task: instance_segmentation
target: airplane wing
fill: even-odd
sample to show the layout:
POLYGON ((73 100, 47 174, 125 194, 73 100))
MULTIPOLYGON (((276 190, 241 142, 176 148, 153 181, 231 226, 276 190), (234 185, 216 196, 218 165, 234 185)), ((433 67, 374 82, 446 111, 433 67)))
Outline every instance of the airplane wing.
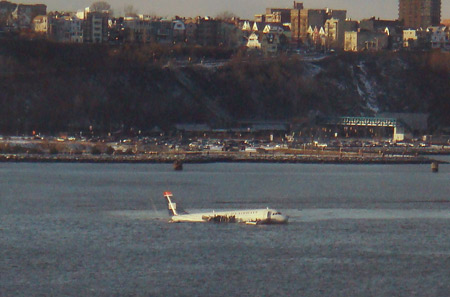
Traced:
POLYGON ((233 215, 229 216, 225 215, 204 215, 203 214, 202 219, 207 222, 222 223, 233 223, 237 222, 236 217, 233 215))

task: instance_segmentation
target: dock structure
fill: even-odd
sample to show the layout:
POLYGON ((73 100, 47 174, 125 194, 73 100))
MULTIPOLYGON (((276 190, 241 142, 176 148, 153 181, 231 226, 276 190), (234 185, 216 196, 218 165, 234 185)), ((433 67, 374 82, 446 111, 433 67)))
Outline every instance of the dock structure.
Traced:
POLYGON ((395 118, 370 117, 354 117, 347 116, 343 117, 334 117, 325 119, 325 124, 331 125, 344 126, 351 126, 374 127, 389 127, 394 128, 393 139, 395 141, 403 141, 405 134, 405 129, 404 125, 400 121, 395 118))
POLYGON ((333 124, 339 125, 350 126, 360 126, 383 127, 392 127, 394 128, 399 126, 399 122, 394 118, 389 118, 367 117, 340 117, 335 119, 333 124))
MULTIPOLYGON (((302 153, 280 154, 254 153, 250 154, 240 153, 195 154, 190 154, 186 153, 182 162, 187 164, 196 163, 239 162, 282 163, 322 163, 345 164, 431 164, 432 160, 423 156, 403 155, 395 154, 387 157, 383 154, 371 153, 342 153, 337 152, 328 154, 319 151, 313 154, 300 154, 302 153)), ((30 155, 26 154, 20 155, 0 155, 0 162, 59 162, 82 163, 172 163, 172 167, 177 161, 180 155, 166 154, 158 154, 146 155, 146 154, 127 156, 93 155, 72 156, 70 155, 30 155)), ((174 170, 182 170, 182 167, 174 167, 174 170)))

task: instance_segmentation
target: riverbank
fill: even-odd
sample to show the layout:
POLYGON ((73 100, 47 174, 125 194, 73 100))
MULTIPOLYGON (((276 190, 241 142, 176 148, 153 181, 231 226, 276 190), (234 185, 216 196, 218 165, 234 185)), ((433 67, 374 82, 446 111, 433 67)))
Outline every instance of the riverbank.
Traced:
MULTIPOLYGON (((4 154, 0 155, 0 162, 49 162, 80 163, 171 163, 178 161, 186 163, 248 162, 277 163, 317 163, 340 164, 429 164, 435 161, 434 159, 422 156, 400 155, 388 155, 390 156, 372 154, 368 155, 360 154, 348 154, 332 155, 328 154, 306 155, 272 154, 242 153, 171 153, 159 153, 157 154, 117 155, 108 155, 104 154, 100 155, 85 154, 79 155, 60 154, 56 155, 40 154, 4 154)), ((446 162, 439 161, 441 164, 446 162)))

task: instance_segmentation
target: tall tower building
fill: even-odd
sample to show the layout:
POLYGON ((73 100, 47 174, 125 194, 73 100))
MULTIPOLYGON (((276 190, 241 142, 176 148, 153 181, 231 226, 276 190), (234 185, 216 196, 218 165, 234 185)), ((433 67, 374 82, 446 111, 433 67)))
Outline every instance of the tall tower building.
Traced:
POLYGON ((421 27, 424 28, 431 26, 439 25, 441 20, 441 0, 399 0, 399 20, 404 22, 404 28, 414 28, 416 29, 421 27))

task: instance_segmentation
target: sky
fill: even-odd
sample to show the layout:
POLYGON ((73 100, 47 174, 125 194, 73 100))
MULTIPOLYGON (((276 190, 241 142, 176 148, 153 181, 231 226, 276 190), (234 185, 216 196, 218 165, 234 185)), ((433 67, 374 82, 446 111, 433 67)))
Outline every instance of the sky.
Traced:
MULTIPOLYGON (((141 14, 152 14, 165 17, 172 17, 176 15, 185 17, 204 16, 209 16, 214 17, 219 14, 226 11, 231 12, 242 18, 253 19, 254 14, 260 14, 264 13, 266 7, 290 8, 293 6, 293 0, 106 0, 112 7, 116 14, 123 15, 124 6, 132 5, 137 12, 141 14)), ((398 0, 303 0, 305 8, 322 8, 343 9, 347 9, 347 17, 357 20, 374 16, 384 19, 394 19, 398 18, 398 0)), ((87 7, 97 0, 8 0, 13 3, 34 4, 39 3, 47 5, 47 11, 76 11, 87 7)), ((450 19, 450 0, 442 0, 442 19, 450 19)))

